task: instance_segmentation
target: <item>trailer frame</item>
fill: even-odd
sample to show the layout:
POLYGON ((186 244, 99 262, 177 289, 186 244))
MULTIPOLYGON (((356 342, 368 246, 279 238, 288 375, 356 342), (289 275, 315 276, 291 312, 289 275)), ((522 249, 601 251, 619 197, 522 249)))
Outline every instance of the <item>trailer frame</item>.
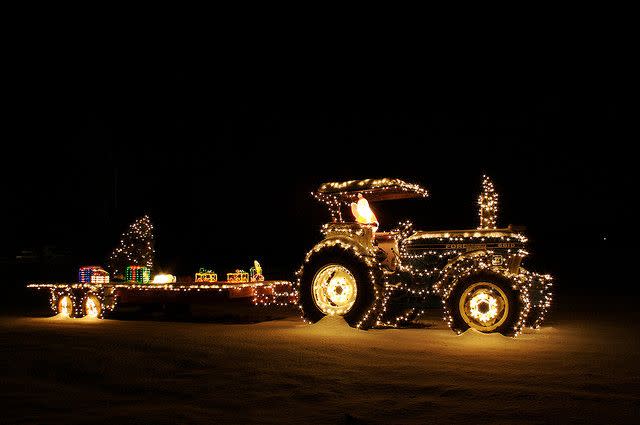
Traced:
POLYGON ((28 283, 27 288, 41 291, 48 290, 50 294, 50 307, 54 314, 62 314, 74 317, 94 316, 98 318, 104 318, 105 314, 115 311, 119 303, 123 301, 128 304, 152 302, 158 303, 174 301, 179 295, 183 302, 190 303, 201 294, 203 299, 208 295, 217 294, 229 299, 247 299, 253 306, 280 306, 295 305, 297 301, 297 292, 292 282, 283 280, 270 280, 255 282, 233 282, 223 281, 207 283, 179 282, 168 284, 155 284, 151 283, 143 284, 131 282, 93 283, 40 282, 28 283), (64 297, 68 297, 66 306, 70 301, 69 312, 61 311, 60 301, 64 297), (98 314, 90 314, 95 312, 94 306, 89 312, 87 308, 87 303, 97 305, 98 314))

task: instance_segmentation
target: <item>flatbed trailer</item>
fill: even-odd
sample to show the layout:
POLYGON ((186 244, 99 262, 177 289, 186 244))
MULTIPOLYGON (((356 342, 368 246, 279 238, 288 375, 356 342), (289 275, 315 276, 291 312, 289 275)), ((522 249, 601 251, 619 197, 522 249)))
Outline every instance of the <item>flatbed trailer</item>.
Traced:
POLYGON ((88 316, 102 318, 108 313, 113 312, 118 306, 129 305, 162 304, 203 304, 212 303, 222 300, 244 300, 255 306, 290 305, 297 302, 297 293, 291 281, 270 280, 255 282, 233 282, 223 281, 207 283, 181 282, 166 284, 158 284, 150 283, 144 284, 131 282, 125 283, 28 283, 27 287, 35 290, 50 291, 50 306, 53 313, 69 317, 81 317, 88 316))

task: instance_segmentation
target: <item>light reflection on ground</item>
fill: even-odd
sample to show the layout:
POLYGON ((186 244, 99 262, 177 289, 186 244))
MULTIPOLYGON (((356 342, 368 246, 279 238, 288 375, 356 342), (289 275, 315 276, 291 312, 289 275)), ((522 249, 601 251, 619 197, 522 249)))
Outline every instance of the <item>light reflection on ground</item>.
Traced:
POLYGON ((362 331, 348 327, 338 318, 326 319, 314 325, 304 325, 296 317, 254 324, 231 324, 47 318, 0 318, 0 343, 4 356, 2 396, 13 407, 4 413, 8 421, 63 422, 80 413, 91 414, 100 406, 119 406, 115 409, 102 409, 99 422, 108 423, 126 416, 159 423, 217 420, 222 423, 254 422, 275 423, 339 423, 354 419, 369 423, 447 423, 468 421, 472 411, 475 423, 507 423, 583 420, 601 422, 634 423, 640 402, 640 360, 638 338, 613 323, 574 321, 555 322, 537 331, 527 331, 516 339, 470 331, 458 336, 446 329, 436 316, 424 322, 429 328, 362 331))

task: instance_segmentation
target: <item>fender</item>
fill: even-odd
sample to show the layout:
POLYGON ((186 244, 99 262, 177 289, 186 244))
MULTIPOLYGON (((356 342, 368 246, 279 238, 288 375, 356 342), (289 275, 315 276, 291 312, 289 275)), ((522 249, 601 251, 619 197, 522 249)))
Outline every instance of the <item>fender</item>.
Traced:
POLYGON ((339 248, 351 253, 360 258, 369 266, 373 267, 377 264, 375 252, 373 245, 369 246, 366 246, 357 239, 342 235, 337 235, 335 236, 331 236, 324 239, 313 247, 307 254, 305 257, 305 264, 316 253, 326 248, 333 247, 339 248))

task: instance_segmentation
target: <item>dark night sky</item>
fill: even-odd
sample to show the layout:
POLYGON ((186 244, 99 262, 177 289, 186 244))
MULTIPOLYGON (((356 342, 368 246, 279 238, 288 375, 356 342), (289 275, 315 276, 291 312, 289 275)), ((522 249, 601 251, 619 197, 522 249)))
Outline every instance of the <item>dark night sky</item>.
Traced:
POLYGON ((188 275, 201 265, 212 265, 219 274, 237 266, 247 268, 254 257, 260 259, 266 272, 289 278, 319 235, 318 228, 329 217, 307 193, 326 180, 391 176, 422 183, 433 193, 430 200, 375 204, 383 228, 410 217, 420 229, 475 227, 477 223, 476 199, 483 171, 493 177, 501 197, 499 223, 526 224, 532 245, 534 269, 560 274, 567 287, 580 287, 580 280, 619 260, 614 248, 624 241, 623 231, 631 224, 632 162, 622 124, 627 113, 620 96, 595 90, 574 90, 553 94, 512 89, 471 92, 458 87, 455 81, 420 81, 363 77, 355 89, 347 79, 333 85, 333 80, 283 75, 276 79, 251 69, 231 77, 219 75, 212 67, 190 69, 166 63, 141 64, 94 61, 72 70, 52 65, 45 74, 31 68, 21 79, 21 92, 7 116, 11 135, 4 138, 2 253, 6 260, 22 249, 54 245, 72 249, 74 268, 51 271, 72 278, 79 263, 102 263, 129 222, 147 212, 156 226, 157 264, 166 271, 188 275))

